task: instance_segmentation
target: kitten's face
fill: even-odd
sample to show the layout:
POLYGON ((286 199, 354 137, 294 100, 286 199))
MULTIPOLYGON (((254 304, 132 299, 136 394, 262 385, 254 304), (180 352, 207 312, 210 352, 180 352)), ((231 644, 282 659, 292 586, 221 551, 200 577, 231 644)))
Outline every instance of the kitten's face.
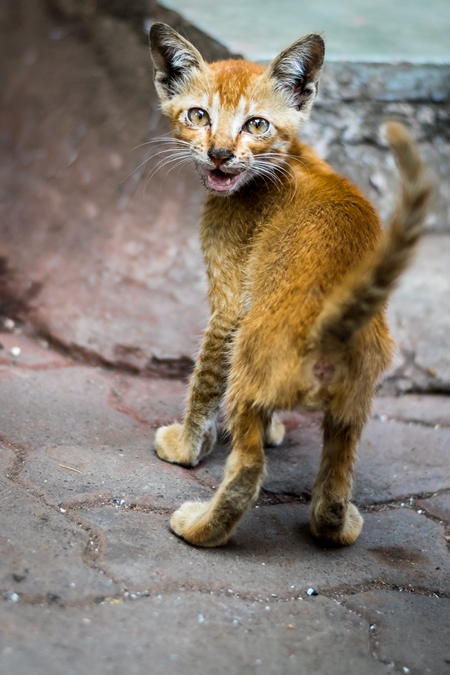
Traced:
POLYGON ((298 110, 286 108, 282 94, 274 90, 269 78, 264 76, 265 68, 243 61, 228 61, 208 65, 190 81, 189 86, 173 97, 164 109, 171 117, 174 136, 181 141, 189 144, 193 160, 205 186, 213 192, 228 194, 236 190, 257 175, 268 178, 276 173, 276 167, 281 165, 298 126, 298 110))
POLYGON ((317 90, 317 83, 323 59, 323 41, 320 36, 312 35, 302 39, 283 52, 268 68, 247 61, 233 60, 207 64, 194 47, 165 24, 153 24, 150 35, 152 54, 155 65, 155 82, 163 112, 170 117, 174 136, 178 142, 176 151, 181 158, 191 156, 207 190, 222 195, 229 195, 258 176, 263 180, 276 182, 285 170, 283 166, 291 143, 302 123, 307 117, 317 90))

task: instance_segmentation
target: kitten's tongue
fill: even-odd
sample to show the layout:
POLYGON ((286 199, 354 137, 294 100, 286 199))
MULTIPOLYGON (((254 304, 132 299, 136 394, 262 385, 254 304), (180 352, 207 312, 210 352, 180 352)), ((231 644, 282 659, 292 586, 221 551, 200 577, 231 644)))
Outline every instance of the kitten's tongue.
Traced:
POLYGON ((205 174, 207 185, 212 189, 220 191, 229 190, 234 187, 239 180, 242 174, 228 174, 218 169, 215 170, 208 170, 205 174))

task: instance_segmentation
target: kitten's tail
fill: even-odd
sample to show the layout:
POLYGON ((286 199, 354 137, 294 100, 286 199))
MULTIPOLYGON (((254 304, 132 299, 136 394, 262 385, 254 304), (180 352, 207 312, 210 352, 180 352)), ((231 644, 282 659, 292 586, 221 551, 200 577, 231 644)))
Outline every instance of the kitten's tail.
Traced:
POLYGON ((310 335, 311 347, 326 350, 340 348, 346 343, 377 314, 385 304, 389 294, 395 286, 398 278, 408 265, 423 230, 424 221, 432 189, 430 180, 420 159, 416 145, 404 127, 398 123, 390 122, 385 127, 385 135, 395 158, 399 172, 401 188, 397 207, 376 249, 360 267, 348 275, 332 294, 321 311, 310 335))

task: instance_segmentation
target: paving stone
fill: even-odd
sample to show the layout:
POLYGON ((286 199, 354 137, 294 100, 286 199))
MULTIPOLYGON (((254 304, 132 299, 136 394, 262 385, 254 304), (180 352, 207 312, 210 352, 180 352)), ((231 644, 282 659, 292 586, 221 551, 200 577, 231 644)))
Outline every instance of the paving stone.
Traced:
POLYGON ((9 598, 13 594, 36 601, 53 603, 87 600, 117 593, 121 590, 109 579, 98 570, 92 568, 83 561, 84 553, 89 546, 89 534, 73 523, 64 515, 47 506, 7 479, 0 477, 0 550, 0 592, 9 598))
POLYGON ((417 255, 412 265, 401 278, 398 288, 392 296, 389 307, 389 318, 394 337, 400 346, 403 354, 403 362, 397 370, 396 376, 402 378, 401 389, 421 388, 425 390, 450 390, 450 362, 448 346, 448 337, 450 330, 450 276, 448 272, 450 264, 450 235, 435 235, 423 239, 420 243, 417 255))
POLYGON ((120 375, 115 377, 112 402, 116 409, 129 415, 135 419, 154 428, 182 420, 187 394, 187 384, 179 380, 159 379, 152 379, 120 375))
POLYGON ((450 493, 443 494, 437 495, 425 500, 420 500, 416 503, 420 508, 424 509, 427 513, 446 522, 446 523, 450 524, 450 493))
MULTIPOLYGON (((0 445, 0 472, 2 476, 8 473, 11 469, 13 465, 16 458, 15 454, 12 450, 8 448, 3 445, 0 445)), ((1 429, 0 431, 0 437, 1 435, 1 429)))
POLYGON ((376 653, 379 659, 385 663, 393 663, 396 672, 412 673, 410 675, 447 675, 449 670, 450 656, 450 643, 443 637, 450 634, 450 600, 446 598, 406 593, 379 591, 370 591, 346 598, 345 606, 354 610, 373 626, 371 634, 376 653))
POLYGON ((200 671, 217 675, 239 675, 243 673, 271 675, 296 675, 300 672, 315 675, 359 675, 364 672, 375 675, 391 672, 372 656, 367 623, 334 602, 324 598, 287 602, 271 599, 269 604, 239 598, 182 592, 115 604, 105 604, 60 612, 57 608, 43 608, 0 605, 0 663, 4 672, 17 673, 31 672, 35 675, 57 675, 68 670, 75 675, 84 675, 94 667, 96 675, 128 673, 134 675, 150 672, 155 675, 197 675, 200 671))
POLYGON ((0 394, 2 401, 0 412, 0 426, 2 433, 15 443, 22 443, 31 448, 50 443, 95 446, 101 445, 119 448, 139 437, 142 443, 149 431, 130 418, 114 410, 108 403, 108 398, 111 394, 111 383, 102 373, 100 369, 76 366, 62 369, 38 371, 19 368, 4 368, 0 370, 1 383, 0 394))
POLYGON ((445 592, 450 591, 450 563, 442 526, 409 509, 402 509, 366 514, 363 533, 354 546, 340 549, 326 547, 315 542, 309 532, 309 514, 307 506, 296 504, 255 508, 250 511, 227 546, 219 549, 201 549, 187 545, 169 531, 167 515, 125 511, 106 507, 77 512, 79 520, 105 533, 106 542, 101 557, 103 568, 131 591, 146 588, 156 593, 161 588, 177 588, 181 585, 207 591, 223 588, 246 595, 250 594, 265 598, 274 592, 280 597, 304 596, 307 588, 312 587, 320 591, 333 589, 337 593, 354 586, 367 583, 390 584, 406 587, 415 585, 445 592))
POLYGON ((65 445, 42 446, 38 453, 28 461, 21 475, 21 482, 26 485, 37 487, 49 502, 67 509, 100 504, 119 500, 118 505, 123 501, 123 508, 174 509, 177 504, 191 498, 194 494, 196 499, 209 499, 212 493, 195 482, 188 470, 162 463, 150 449, 151 436, 146 445, 129 443, 123 451, 108 447, 92 447, 65 445))
POLYGON ((50 349, 48 343, 44 340, 39 340, 31 339, 20 332, 0 332, 0 365, 9 365, 13 364, 18 367, 22 367, 36 369, 48 369, 65 367, 70 364, 67 358, 50 349), (19 354, 16 354, 14 350, 20 348, 19 354))
POLYGON ((419 495, 450 487, 450 466, 448 460, 448 449, 450 445, 450 430, 446 428, 435 429, 414 424, 403 424, 392 420, 387 422, 373 421, 369 424, 361 442, 356 474, 355 499, 363 505, 392 499, 396 500, 411 495, 419 495))
MULTIPOLYGON (((419 425, 373 419, 368 424, 359 447, 354 490, 355 502, 364 505, 400 499, 410 496, 433 492, 450 487, 450 469, 448 461, 448 449, 450 445, 450 430, 444 427, 436 429, 419 425)), ((319 466, 322 442, 322 435, 318 416, 305 413, 301 414, 293 413, 284 416, 288 429, 286 439, 281 447, 266 449, 268 475, 263 485, 264 489, 280 497, 295 496, 301 499, 308 498, 319 466)), ((229 452, 229 446, 219 446, 195 471, 196 477, 207 485, 218 485, 222 478, 226 457, 229 452)), ((265 500, 271 496, 262 494, 265 500)))
POLYGON ((387 396, 377 397, 374 402, 373 411, 375 415, 406 422, 412 422, 434 426, 438 425, 445 426, 450 426, 450 397, 446 396, 407 394, 399 397, 387 396))
POLYGON ((141 405, 146 408, 146 425, 135 420, 135 414, 125 414, 114 409, 117 404, 116 380, 98 369, 83 367, 73 367, 60 370, 30 371, 17 368, 0 372, 0 377, 5 374, 0 391, 0 430, 12 442, 25 445, 29 450, 20 478, 24 485, 38 489, 50 503, 67 507, 77 507, 83 504, 110 500, 115 496, 125 500, 126 505, 134 504, 162 508, 172 508, 193 493, 197 499, 207 499, 211 493, 196 483, 188 470, 161 462, 152 451, 154 432, 148 425, 156 426, 169 415, 171 397, 178 388, 177 383, 163 380, 148 381, 134 393, 147 393, 141 405), (155 399, 153 416, 153 394, 155 399))

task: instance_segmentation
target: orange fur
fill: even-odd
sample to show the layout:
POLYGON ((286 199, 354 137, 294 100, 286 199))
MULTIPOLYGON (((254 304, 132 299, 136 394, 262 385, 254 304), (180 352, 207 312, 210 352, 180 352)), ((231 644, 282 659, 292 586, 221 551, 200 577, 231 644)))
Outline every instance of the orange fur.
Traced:
POLYGON ((155 442, 158 455, 166 461, 193 466, 212 449, 216 438, 215 417, 224 397, 233 444, 222 485, 210 503, 185 503, 171 518, 172 529, 191 543, 210 547, 226 543, 240 520, 257 495, 264 473, 263 442, 281 443, 284 428, 274 414, 275 410, 301 405, 324 411, 324 445, 319 473, 314 485, 311 512, 312 534, 339 544, 352 544, 361 531, 362 518, 350 500, 356 447, 369 414, 375 383, 391 360, 392 348, 384 310, 387 297, 410 258, 421 230, 430 189, 414 145, 401 125, 389 123, 386 136, 400 168, 401 201, 384 235, 376 212, 355 186, 334 171, 296 138, 298 130, 308 115, 317 89, 324 54, 323 39, 318 35, 308 35, 287 48, 267 69, 245 61, 226 61, 207 65, 190 43, 163 24, 153 25, 150 42, 155 66, 155 80, 163 110, 171 118, 177 156, 192 159, 210 193, 204 208, 200 236, 208 275, 211 316, 192 378, 184 423, 158 429, 155 442))

